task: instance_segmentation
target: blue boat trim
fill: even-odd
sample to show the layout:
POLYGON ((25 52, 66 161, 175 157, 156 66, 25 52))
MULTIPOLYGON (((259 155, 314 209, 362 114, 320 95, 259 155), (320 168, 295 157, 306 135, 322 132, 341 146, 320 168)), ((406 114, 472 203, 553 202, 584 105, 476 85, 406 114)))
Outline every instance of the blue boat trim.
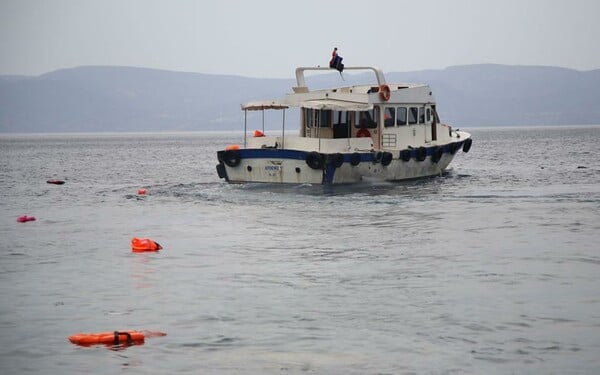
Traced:
POLYGON ((276 149, 267 148, 263 149, 240 149, 239 152, 241 159, 266 158, 280 158, 284 159, 305 160, 309 152, 305 151, 296 150, 276 149))

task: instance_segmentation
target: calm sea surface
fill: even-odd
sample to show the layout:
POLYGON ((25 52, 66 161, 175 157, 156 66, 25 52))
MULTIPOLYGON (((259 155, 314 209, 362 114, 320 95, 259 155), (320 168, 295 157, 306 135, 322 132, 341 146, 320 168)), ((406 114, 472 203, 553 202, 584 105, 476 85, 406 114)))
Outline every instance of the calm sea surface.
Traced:
POLYGON ((227 185, 215 175, 216 150, 241 140, 240 134, 106 134, 0 135, 0 374, 95 374, 213 374, 600 374, 600 127, 566 127, 470 129, 475 139, 470 153, 458 153, 447 176, 402 183, 374 183, 328 188, 317 186, 227 185), (73 334, 127 329, 162 331, 168 336, 147 339, 144 344, 124 348, 78 347, 66 339, 73 334), (131 253, 130 242, 133 236, 153 238, 165 248, 158 253, 131 253), (36 215, 37 222, 16 223, 17 216, 36 215), (145 200, 135 197, 139 187, 149 190, 145 200), (46 184, 52 178, 66 180, 64 186, 46 184))

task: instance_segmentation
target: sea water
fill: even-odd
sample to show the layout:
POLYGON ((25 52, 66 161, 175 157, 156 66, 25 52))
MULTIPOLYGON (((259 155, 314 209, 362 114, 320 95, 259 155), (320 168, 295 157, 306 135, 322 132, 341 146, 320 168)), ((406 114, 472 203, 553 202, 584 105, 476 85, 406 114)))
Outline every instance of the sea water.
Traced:
POLYGON ((0 374, 95 374, 186 374, 213 373, 236 374, 500 374, 513 373, 598 374, 600 365, 600 126, 469 129, 475 139, 470 153, 458 153, 445 176, 398 183, 371 182, 348 186, 322 186, 228 185, 216 175, 216 152, 227 144, 243 142, 240 133, 0 135, 0 374), (66 338, 78 332, 98 332, 128 329, 163 331, 168 336, 148 338, 144 344, 127 347, 77 347, 66 338), (158 253, 131 253, 132 237, 152 238, 165 248, 158 253), (19 224, 16 218, 26 213, 38 220, 19 224), (46 184, 48 179, 64 179, 65 185, 46 184), (145 198, 137 195, 139 187, 148 190, 145 198))

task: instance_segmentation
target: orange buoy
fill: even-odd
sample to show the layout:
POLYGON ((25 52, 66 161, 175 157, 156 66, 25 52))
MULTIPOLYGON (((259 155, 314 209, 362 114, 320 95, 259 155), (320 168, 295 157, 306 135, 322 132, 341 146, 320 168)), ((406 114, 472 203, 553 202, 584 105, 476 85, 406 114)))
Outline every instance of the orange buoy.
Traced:
POLYGON ((262 131, 258 130, 255 130, 254 133, 254 137, 264 137, 265 135, 262 131))
POLYGON ((135 237, 131 240, 131 244, 132 250, 133 252, 156 251, 161 250, 162 246, 156 242, 150 239, 142 239, 135 237))
POLYGON ((37 219, 33 216, 21 215, 23 216, 21 216, 17 218, 17 222, 23 223, 26 222, 30 221, 34 221, 37 219))
POLYGON ((139 194, 137 195, 146 195, 147 191, 147 190, 143 188, 139 188, 137 193, 139 194))
POLYGON ((232 144, 227 146, 226 145, 225 150, 238 150, 240 149, 239 145, 235 144, 232 144))

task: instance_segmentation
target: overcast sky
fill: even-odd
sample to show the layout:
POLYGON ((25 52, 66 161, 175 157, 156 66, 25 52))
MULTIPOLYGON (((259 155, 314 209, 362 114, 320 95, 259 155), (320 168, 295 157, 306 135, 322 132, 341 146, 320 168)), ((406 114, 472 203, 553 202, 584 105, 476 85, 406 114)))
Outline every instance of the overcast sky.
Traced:
POLYGON ((86 65, 119 65, 216 74, 231 74, 255 77, 291 78, 296 66, 327 65, 333 47, 337 45, 346 65, 379 66, 385 71, 406 71, 443 68, 454 65, 485 63, 558 66, 582 70, 600 69, 600 1, 596 0, 385 0, 309 0, 297 1, 275 0, 164 0, 0 0, 0 74, 37 75, 58 69, 86 65))

